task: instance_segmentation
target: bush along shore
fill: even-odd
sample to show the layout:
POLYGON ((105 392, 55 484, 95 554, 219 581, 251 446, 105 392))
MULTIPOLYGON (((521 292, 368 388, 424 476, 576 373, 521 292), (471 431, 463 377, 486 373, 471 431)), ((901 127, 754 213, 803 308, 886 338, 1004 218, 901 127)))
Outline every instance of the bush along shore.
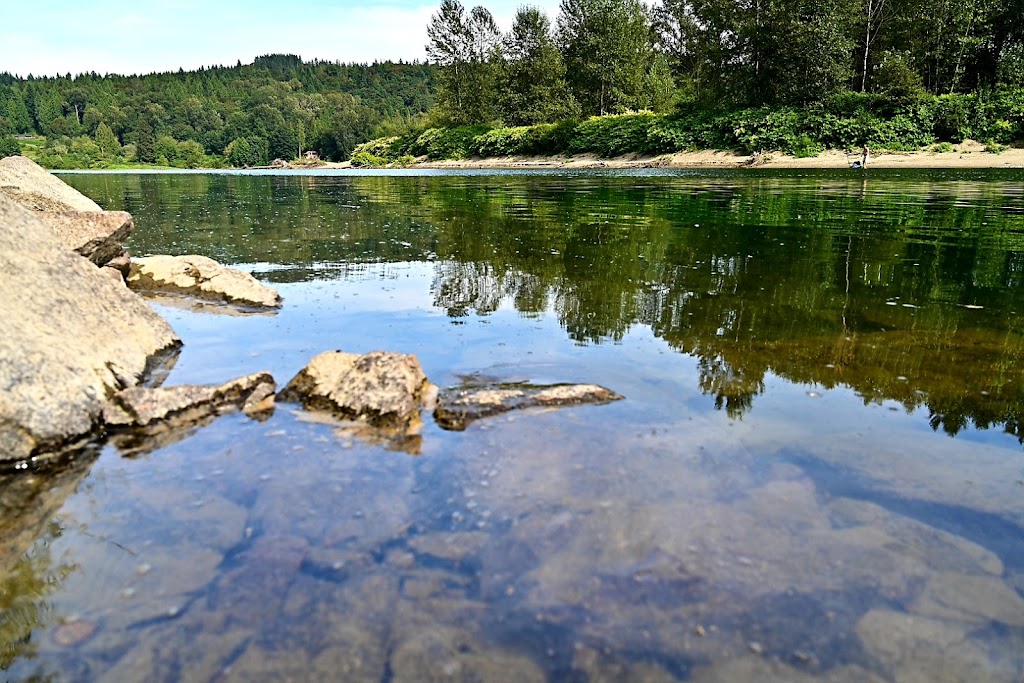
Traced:
POLYGON ((606 159, 630 154, 647 156, 697 150, 730 150, 743 154, 778 152, 800 158, 815 157, 827 149, 856 150, 867 144, 873 152, 903 152, 927 149, 946 151, 967 139, 981 141, 986 151, 997 153, 1024 139, 1024 89, 983 94, 922 96, 909 101, 895 101, 875 95, 846 93, 821 104, 805 108, 763 107, 720 112, 683 106, 671 114, 634 112, 529 126, 506 127, 483 125, 431 128, 373 140, 356 147, 350 160, 353 167, 405 166, 422 159, 434 161, 498 157, 592 154, 606 159))

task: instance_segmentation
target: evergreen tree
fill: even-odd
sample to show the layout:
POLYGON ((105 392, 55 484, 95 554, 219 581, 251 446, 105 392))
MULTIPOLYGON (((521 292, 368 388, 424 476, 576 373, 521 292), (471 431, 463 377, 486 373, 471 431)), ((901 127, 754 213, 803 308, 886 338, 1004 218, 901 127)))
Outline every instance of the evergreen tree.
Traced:
POLYGON ((146 119, 141 119, 136 127, 136 158, 141 162, 148 163, 152 163, 156 161, 155 145, 155 137, 153 128, 146 119))
POLYGON ((110 127, 105 123, 100 123, 96 130, 94 138, 103 155, 111 157, 115 157, 121 155, 121 146, 116 136, 110 127))

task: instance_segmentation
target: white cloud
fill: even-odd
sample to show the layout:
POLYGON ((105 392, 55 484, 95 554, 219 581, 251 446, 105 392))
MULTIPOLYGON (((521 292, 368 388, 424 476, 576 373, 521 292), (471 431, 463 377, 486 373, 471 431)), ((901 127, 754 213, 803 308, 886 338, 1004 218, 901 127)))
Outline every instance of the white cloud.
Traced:
MULTIPOLYGON (((212 2, 201 9, 196 0, 158 0, 141 5, 127 0, 87 1, 83 0, 58 11, 52 7, 40 16, 14 14, 9 25, 18 29, 0 27, 0 70, 20 74, 50 75, 87 72, 135 74, 247 62, 262 54, 291 53, 310 59, 347 62, 425 59, 426 27, 441 2, 407 4, 398 2, 351 5, 339 1, 297 0, 283 10, 281 4, 258 0, 250 0, 243 8, 233 2, 212 2)), ((522 4, 538 5, 554 21, 559 4, 554 0, 533 3, 527 0, 483 0, 503 29, 509 29, 516 10, 522 4)), ((468 8, 477 3, 463 2, 468 8)))

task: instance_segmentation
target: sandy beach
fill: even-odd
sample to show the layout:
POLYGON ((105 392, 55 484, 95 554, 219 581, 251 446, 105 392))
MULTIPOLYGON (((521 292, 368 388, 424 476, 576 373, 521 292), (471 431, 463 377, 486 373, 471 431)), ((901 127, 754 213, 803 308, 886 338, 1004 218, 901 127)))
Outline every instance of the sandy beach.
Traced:
MULTIPOLYGON (((532 169, 657 168, 741 168, 746 167, 792 169, 844 169, 860 158, 860 152, 847 154, 839 150, 829 150, 815 157, 799 158, 779 153, 767 153, 757 158, 727 151, 706 150, 653 156, 628 155, 614 158, 601 158, 591 155, 536 157, 502 157, 418 162, 412 168, 461 169, 532 169)), ((907 168, 932 169, 1024 169, 1024 148, 1009 148, 999 153, 986 152, 983 144, 967 141, 954 147, 950 152, 919 151, 911 152, 882 152, 871 156, 868 166, 872 168, 892 169, 907 168)), ((348 162, 323 164, 319 168, 352 168, 348 162)))

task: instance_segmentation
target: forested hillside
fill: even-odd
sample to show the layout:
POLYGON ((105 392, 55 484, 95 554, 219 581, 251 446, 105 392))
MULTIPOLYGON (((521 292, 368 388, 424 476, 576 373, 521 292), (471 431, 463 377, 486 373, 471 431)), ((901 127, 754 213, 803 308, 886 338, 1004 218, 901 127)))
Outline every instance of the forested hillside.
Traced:
POLYGON ((975 138, 995 151, 1024 137, 1024 0, 654 0, 563 0, 556 18, 527 5, 520 8, 511 27, 503 33, 485 5, 466 8, 457 0, 443 0, 426 28, 428 63, 337 64, 281 55, 263 56, 250 65, 130 77, 89 74, 41 79, 0 74, 0 155, 17 147, 10 134, 45 134, 32 153, 50 167, 100 167, 135 161, 179 166, 262 165, 275 158, 293 159, 310 148, 328 160, 346 160, 359 144, 377 137, 352 158, 359 165, 405 162, 411 157, 594 152, 601 155, 670 152, 694 147, 784 151, 800 155, 863 145, 899 150, 975 138))
POLYGON ((293 55, 271 55, 257 58, 253 64, 138 76, 84 74, 50 78, 17 77, 0 73, 0 135, 41 134, 48 139, 39 152, 42 163, 57 168, 101 166, 132 161, 189 167, 216 165, 262 165, 275 158, 292 159, 310 148, 326 159, 346 159, 355 145, 379 133, 403 129, 432 106, 431 78, 434 68, 424 63, 377 63, 370 65, 306 62, 293 55))

